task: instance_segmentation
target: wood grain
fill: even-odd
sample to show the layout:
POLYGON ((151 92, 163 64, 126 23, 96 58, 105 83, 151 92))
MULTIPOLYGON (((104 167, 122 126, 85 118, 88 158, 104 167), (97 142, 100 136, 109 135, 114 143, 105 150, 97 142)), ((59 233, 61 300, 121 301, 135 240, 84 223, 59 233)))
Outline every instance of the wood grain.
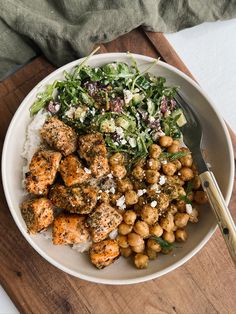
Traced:
MULTIPOLYGON (((161 278, 144 283, 131 286, 108 286, 90 283, 78 279, 64 273, 48 263, 33 250, 23 237, 14 222, 8 209, 1 185, 0 187, 0 281, 21 313, 82 313, 105 314, 122 313, 126 314, 133 313, 157 314, 170 313, 192 314, 211 313, 231 314, 236 313, 236 304, 235 300, 236 292, 236 275, 234 266, 231 262, 224 242, 218 230, 204 248, 195 256, 183 266, 161 278)), ((25 96, 34 86, 38 82, 55 69, 46 60, 40 57, 0 84, 0 141, 1 149, 8 126, 15 111, 25 96)), ((131 51, 155 57, 160 56, 173 65, 182 69, 182 65, 174 52, 165 56, 165 50, 166 40, 159 33, 156 47, 151 43, 149 38, 139 29, 117 39, 110 43, 102 45, 102 51, 131 51), (162 46, 160 52, 156 52, 160 44, 162 46)), ((234 216, 236 215, 236 185, 230 207, 234 216)))

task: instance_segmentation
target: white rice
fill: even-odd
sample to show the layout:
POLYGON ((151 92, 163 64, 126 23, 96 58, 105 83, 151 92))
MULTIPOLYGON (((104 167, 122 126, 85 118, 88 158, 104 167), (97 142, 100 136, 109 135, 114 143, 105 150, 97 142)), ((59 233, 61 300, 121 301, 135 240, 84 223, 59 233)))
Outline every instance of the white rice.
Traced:
POLYGON ((36 114, 28 126, 26 132, 26 139, 24 145, 23 151, 21 155, 22 157, 26 159, 27 163, 25 167, 23 167, 23 173, 25 173, 28 171, 28 167, 32 158, 32 157, 39 147, 42 141, 41 139, 39 130, 41 129, 46 119, 48 118, 49 114, 45 111, 42 109, 36 114))
POLYGON ((87 241, 83 243, 75 244, 73 244, 72 249, 73 249, 80 253, 87 252, 91 246, 92 245, 92 241, 90 240, 87 241))

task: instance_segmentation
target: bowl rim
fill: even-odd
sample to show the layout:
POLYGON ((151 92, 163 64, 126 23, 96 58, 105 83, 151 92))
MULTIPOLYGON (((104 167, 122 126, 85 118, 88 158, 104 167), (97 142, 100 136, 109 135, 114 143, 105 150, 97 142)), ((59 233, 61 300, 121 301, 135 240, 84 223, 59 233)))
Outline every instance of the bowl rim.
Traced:
MULTIPOLYGON (((23 227, 20 222, 14 209, 7 186, 7 176, 5 164, 7 163, 7 151, 10 135, 14 125, 19 115, 24 109, 25 105, 28 103, 28 99, 51 79, 57 74, 62 73, 65 69, 70 69, 79 64, 86 58, 80 58, 69 63, 57 69, 48 75, 42 80, 28 93, 19 106, 14 115, 8 127, 4 142, 2 153, 2 160, 1 164, 3 188, 9 209, 17 226, 28 243, 45 259, 51 264, 67 273, 83 280, 101 284, 120 285, 136 284, 160 277, 181 266, 202 249, 202 248, 209 240, 214 233, 217 227, 217 224, 210 229, 202 241, 190 252, 178 261, 164 269, 148 275, 131 279, 106 279, 82 274, 67 267, 62 265, 49 256, 40 248, 34 242, 31 237, 23 227)), ((235 166, 234 165, 234 156, 232 143, 230 137, 229 132, 223 119, 203 89, 191 78, 177 68, 162 61, 158 61, 158 65, 171 71, 174 72, 193 86, 206 100, 218 118, 225 135, 229 151, 230 167, 232 170, 230 174, 228 188, 225 199, 228 205, 233 190, 235 166)), ((114 62, 116 58, 127 57, 127 53, 112 52, 114 53, 103 53, 94 55, 88 60, 106 60, 106 57, 114 57, 114 62)), ((133 57, 141 61, 150 62, 156 60, 154 58, 139 54, 132 53, 133 57)))

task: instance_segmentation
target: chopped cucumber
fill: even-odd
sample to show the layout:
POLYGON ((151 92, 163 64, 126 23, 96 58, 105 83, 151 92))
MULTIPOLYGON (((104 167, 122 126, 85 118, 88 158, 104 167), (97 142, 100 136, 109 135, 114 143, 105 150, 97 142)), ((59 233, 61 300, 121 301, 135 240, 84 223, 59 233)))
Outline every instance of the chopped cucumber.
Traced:
POLYGON ((132 99, 132 103, 133 105, 137 105, 141 103, 142 101, 142 96, 140 94, 136 93, 136 95, 135 93, 132 99))
POLYGON ((109 119, 106 119, 101 122, 100 127, 101 132, 106 133, 111 133, 115 132, 116 127, 115 122, 113 118, 109 119))
POLYGON ((172 117, 174 118, 178 116, 180 117, 176 120, 177 125, 180 127, 184 126, 187 122, 187 121, 182 110, 180 108, 172 112, 172 117))
POLYGON ((118 127, 122 127, 125 130, 134 130, 136 126, 135 120, 134 119, 130 117, 130 118, 126 116, 121 116, 116 119, 116 124, 118 127))
POLYGON ((153 116, 155 114, 156 108, 154 102, 150 99, 148 99, 147 102, 147 109, 150 116, 153 116))

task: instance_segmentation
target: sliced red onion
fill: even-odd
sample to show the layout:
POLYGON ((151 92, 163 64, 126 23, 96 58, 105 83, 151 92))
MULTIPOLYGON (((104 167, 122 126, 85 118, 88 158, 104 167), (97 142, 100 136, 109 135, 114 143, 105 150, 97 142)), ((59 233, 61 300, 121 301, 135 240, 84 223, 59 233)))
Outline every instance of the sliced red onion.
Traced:
POLYGON ((60 106, 61 106, 59 102, 56 102, 50 101, 47 106, 47 109, 50 113, 55 114, 60 110, 60 106))

